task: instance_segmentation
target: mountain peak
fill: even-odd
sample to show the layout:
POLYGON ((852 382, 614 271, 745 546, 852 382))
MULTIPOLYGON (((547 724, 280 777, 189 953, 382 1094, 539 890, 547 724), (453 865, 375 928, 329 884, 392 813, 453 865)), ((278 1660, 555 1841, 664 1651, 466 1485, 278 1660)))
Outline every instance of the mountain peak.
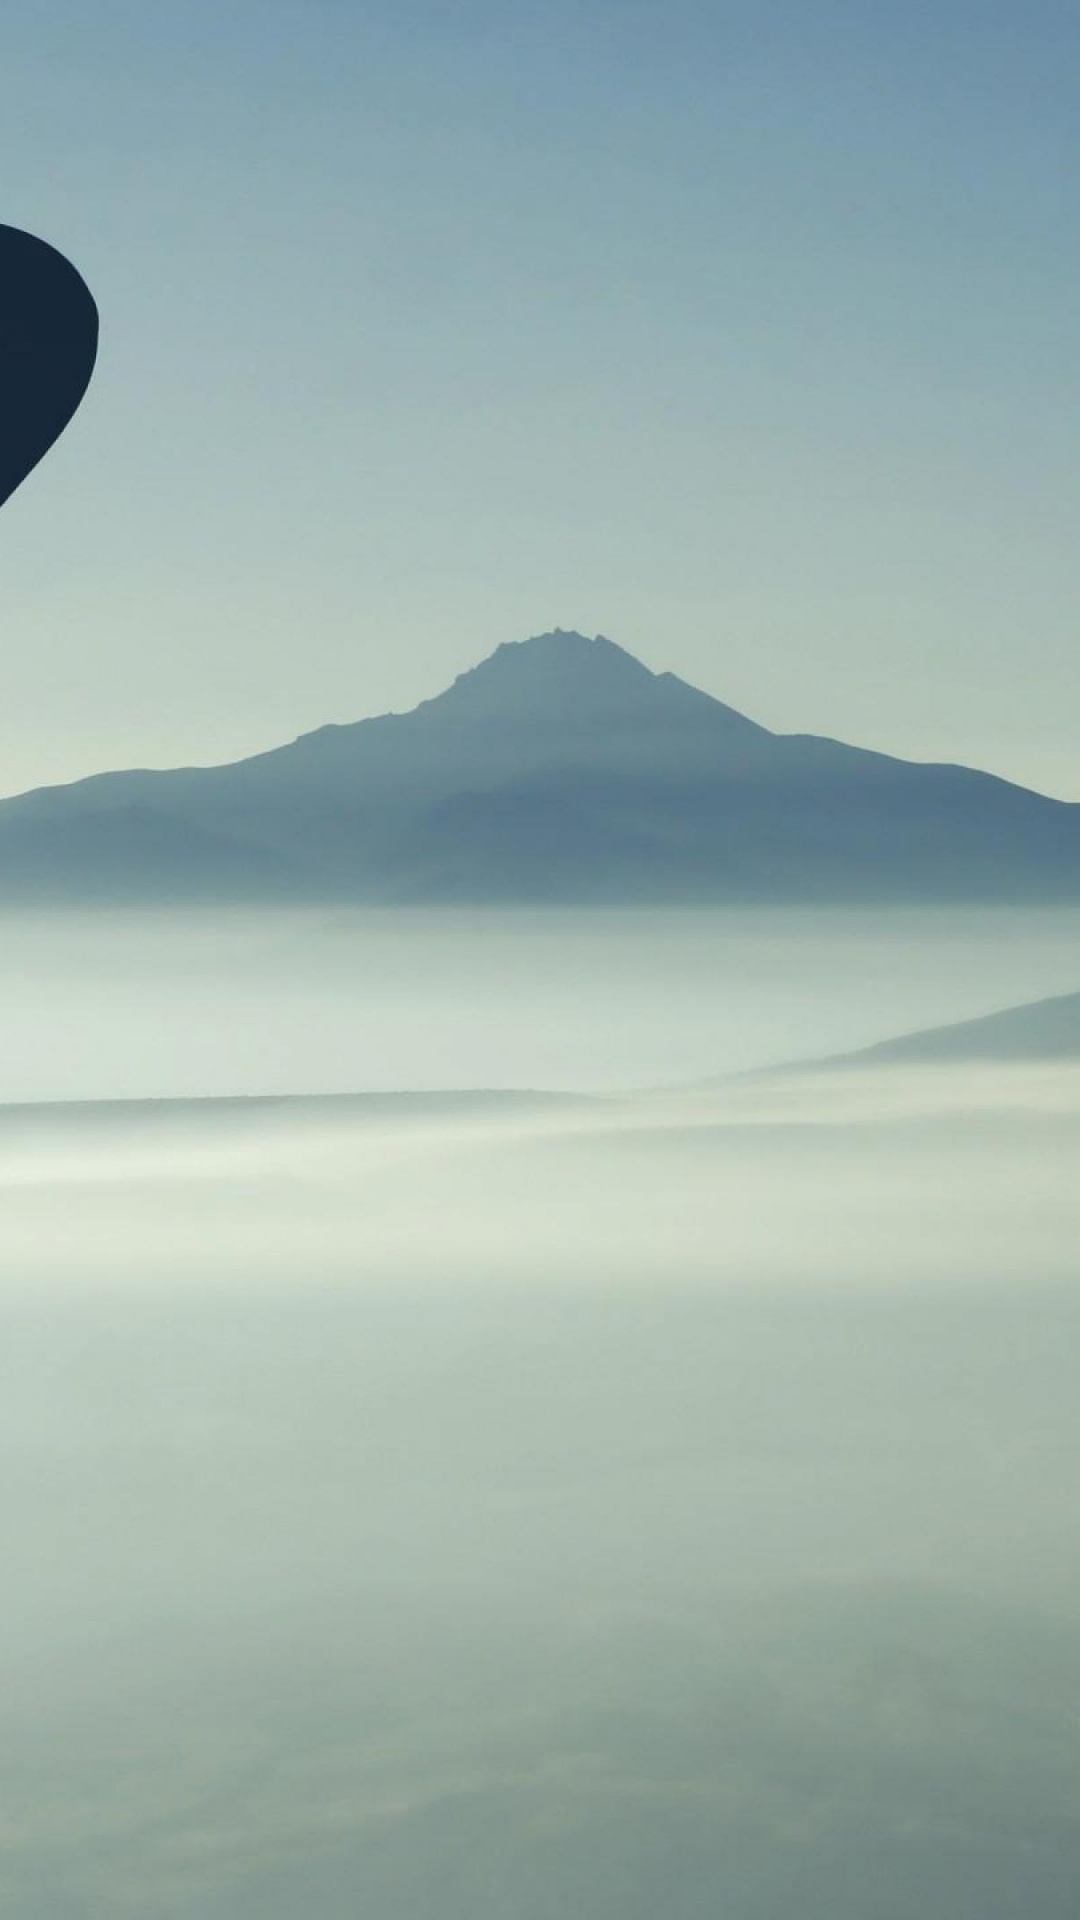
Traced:
POLYGON ((460 752, 462 740, 478 743, 484 761, 503 760, 513 740, 513 754, 583 758, 609 767, 616 760, 626 772, 649 772, 659 757, 670 756, 673 738, 679 736, 679 752, 752 751, 772 736, 750 720, 669 672, 656 673, 606 636, 556 628, 523 641, 507 642, 407 716, 427 738, 440 737, 460 752))
POLYGON ((588 636, 576 630, 557 627, 521 641, 503 642, 471 672, 478 672, 493 661, 520 664, 542 661, 563 667, 581 665, 618 670, 628 669, 653 678, 652 672, 626 650, 602 634, 588 636))
POLYGON ((423 703, 428 708, 467 710, 476 717, 494 717, 511 709, 526 708, 534 717, 597 713, 636 699, 657 684, 657 676, 625 650, 601 634, 591 638, 576 631, 557 628, 523 641, 502 643, 478 665, 457 676, 451 686, 433 700, 423 703))

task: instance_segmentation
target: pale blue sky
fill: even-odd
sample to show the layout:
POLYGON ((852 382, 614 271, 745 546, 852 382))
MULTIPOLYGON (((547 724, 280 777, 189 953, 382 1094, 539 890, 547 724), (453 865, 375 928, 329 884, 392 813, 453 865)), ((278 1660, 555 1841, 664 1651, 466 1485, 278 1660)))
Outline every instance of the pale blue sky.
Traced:
POLYGON ((327 721, 414 704, 499 643, 556 624, 603 632, 780 729, 825 731, 914 757, 965 759, 1078 799, 1080 411, 1080 143, 1074 106, 1080 23, 1071 5, 701 2, 407 5, 400 0, 47 0, 5 25, 0 98, 0 219, 36 230, 72 254, 98 295, 103 324, 100 366, 82 414, 0 518, 0 616, 5 636, 0 791, 121 764, 233 758, 327 721))

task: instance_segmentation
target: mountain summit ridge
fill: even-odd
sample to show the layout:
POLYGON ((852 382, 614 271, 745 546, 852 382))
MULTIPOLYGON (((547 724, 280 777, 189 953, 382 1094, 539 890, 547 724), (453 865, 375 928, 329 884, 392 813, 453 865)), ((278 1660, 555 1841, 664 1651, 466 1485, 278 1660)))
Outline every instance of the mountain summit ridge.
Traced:
POLYGON ((1080 901, 1080 809, 964 767, 907 762, 820 736, 776 734, 670 672, 657 673, 607 637, 556 628, 525 641, 507 642, 414 709, 321 728, 247 759, 218 766, 107 773, 0 802, 0 901, 155 903, 222 900, 468 903, 658 904, 1080 901))
POLYGON ((767 731, 712 696, 669 672, 656 672, 605 635, 586 636, 576 630, 556 628, 521 641, 503 642, 475 665, 458 674, 450 685, 406 712, 382 717, 404 719, 417 715, 464 715, 479 720, 510 718, 532 724, 553 719, 571 725, 579 716, 613 713, 655 717, 677 700, 681 709, 730 716, 758 734, 767 731))

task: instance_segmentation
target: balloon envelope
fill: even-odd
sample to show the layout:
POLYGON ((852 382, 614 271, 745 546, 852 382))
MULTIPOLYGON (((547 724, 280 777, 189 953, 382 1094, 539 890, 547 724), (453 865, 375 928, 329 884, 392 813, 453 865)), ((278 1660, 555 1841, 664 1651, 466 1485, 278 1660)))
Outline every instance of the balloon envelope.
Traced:
POLYGON ((55 441, 76 410, 89 382, 97 352, 98 314, 94 300, 78 272, 63 255, 43 241, 21 230, 0 225, 0 505, 10 496, 55 441))

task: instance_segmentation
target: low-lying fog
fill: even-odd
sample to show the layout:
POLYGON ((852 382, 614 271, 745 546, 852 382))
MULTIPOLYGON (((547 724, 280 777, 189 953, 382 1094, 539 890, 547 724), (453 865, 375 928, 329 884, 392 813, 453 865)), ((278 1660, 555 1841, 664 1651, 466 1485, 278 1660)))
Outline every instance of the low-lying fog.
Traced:
MULTIPOLYGON (((703 1091, 582 1099, 431 1095, 0 1111, 0 1904, 5 1920, 1070 1920, 1080 1911, 1080 1066, 818 1070, 703 1091)), ((870 941, 760 950, 741 984, 730 949, 716 960, 716 992, 757 1007, 761 1052, 807 1052, 1076 983, 1062 946, 1003 935, 965 994, 948 986, 960 934, 935 953, 913 939, 891 982, 870 941), (905 1015, 872 1020, 871 1001, 908 998, 905 1015), (862 981, 862 1010, 842 1008, 841 981, 862 981)), ((349 928, 325 1006, 305 973, 291 1002, 279 955, 244 1040, 219 1011, 221 1079, 254 1078, 257 1030, 278 1064, 263 1083, 302 1078, 301 985, 322 1070, 310 1078, 340 1084, 364 1030, 387 1070, 411 1046, 415 1080, 444 1081, 466 1056, 446 1005, 425 1002, 427 961, 395 982, 349 928), (357 976, 399 1007, 392 1041, 354 1004, 357 976), (272 1051, 270 977, 294 1012, 292 1065, 272 1051), (351 1005, 358 1024, 334 1071, 327 1034, 333 1012, 351 1005)), ((177 1029, 136 1060, 156 991, 167 1004, 184 999, 163 934, 158 981, 130 972, 105 980, 108 927, 69 958, 107 1005, 103 1033, 87 1041, 80 1072, 119 1050, 97 1095, 188 1082, 209 1052, 184 1062, 197 1004, 210 1007, 209 960, 177 1029), (131 1057, 120 1046, 125 983, 132 1002, 131 1057)), ((605 1060, 611 1081, 702 1076, 738 1038, 729 1006, 696 1053, 666 1007, 666 977, 646 1036, 622 1029, 632 1003, 647 1007, 644 947, 618 986, 619 944, 610 932, 582 934, 610 967, 615 1010, 596 986, 591 1064, 605 1060)), ((571 1012, 573 964, 556 941, 550 1000, 539 953, 505 933, 521 968, 504 981, 494 959, 449 985, 468 1003, 467 1032, 481 1035, 485 989, 494 1020, 515 1035, 524 1077, 557 1085, 542 1043, 559 1004, 584 1042, 586 1012, 571 1012)), ((708 944, 671 957, 671 979, 698 982, 686 1019, 704 1019, 708 944)), ((18 1043, 31 1069, 42 1004, 18 1043)), ((223 988, 222 1008, 243 1009, 241 984, 223 988)), ((494 1039, 473 1074, 492 1082, 494 1039)))
POLYGON ((656 1105, 429 1102, 333 1108, 45 1115, 3 1129, 0 1182, 6 1284, 0 1324, 0 1428, 4 1523, 1 1906, 15 1920, 94 1915, 365 1920, 716 1920, 1073 1917, 1080 1888, 1080 1537, 1076 1525, 1080 1074, 1012 1071, 967 1084, 931 1069, 924 1110, 909 1072, 856 1091, 843 1076, 656 1105))
POLYGON ((1007 1004, 1077 990, 1080 913, 766 912, 387 912, 116 915, 10 915, 0 918, 0 1100, 493 1086, 593 1089, 643 1086, 860 1046, 886 1034, 966 1018, 1007 1004))

